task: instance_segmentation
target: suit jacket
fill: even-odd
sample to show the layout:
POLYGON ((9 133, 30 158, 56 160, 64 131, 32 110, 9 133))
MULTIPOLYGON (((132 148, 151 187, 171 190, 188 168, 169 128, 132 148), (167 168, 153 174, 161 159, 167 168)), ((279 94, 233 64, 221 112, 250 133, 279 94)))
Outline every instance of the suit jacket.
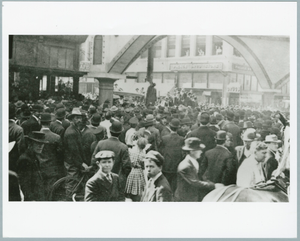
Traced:
POLYGON ((242 165, 241 164, 247 157, 244 156, 244 154, 245 146, 237 146, 236 148, 235 146, 236 153, 236 157, 238 166, 242 165))
POLYGON ((234 158, 228 149, 224 147, 220 146, 216 146, 216 147, 206 152, 200 166, 200 177, 202 176, 203 180, 207 181, 208 180, 215 183, 223 183, 224 185, 228 185, 235 184, 236 182, 237 166, 234 158))
POLYGON ((216 146, 215 141, 216 132, 215 132, 212 130, 207 126, 200 126, 200 127, 190 132, 187 136, 187 138, 194 137, 196 137, 200 139, 206 147, 205 148, 203 152, 204 152, 213 148, 216 146))
POLYGON ((63 126, 63 124, 58 122, 59 121, 53 121, 55 122, 51 122, 50 126, 50 130, 54 133, 59 135, 63 141, 64 134, 66 129, 63 126))
POLYGON ((45 201, 46 199, 46 194, 45 189, 43 183, 43 179, 41 174, 39 162, 34 154, 31 150, 27 149, 20 157, 17 163, 17 172, 19 176, 19 178, 21 189, 24 195, 24 201, 45 201))
POLYGON ((156 151, 157 151, 159 146, 161 142, 161 137, 159 132, 158 129, 157 129, 153 126, 149 126, 151 127, 145 128, 151 132, 152 135, 153 133, 155 140, 155 144, 154 146, 156 151))
POLYGON ((84 200, 87 202, 98 201, 125 201, 125 197, 117 174, 111 173, 112 177, 112 183, 109 182, 106 177, 105 174, 100 171, 99 171, 91 178, 90 178, 86 184, 85 189, 85 196, 84 200))
POLYGON ((13 120, 9 120, 9 142, 15 141, 16 143, 12 150, 10 151, 9 156, 9 170, 16 171, 16 164, 19 157, 25 150, 25 143, 24 139, 23 128, 17 125, 13 120))
POLYGON ((215 188, 215 187, 214 183, 210 182, 202 181, 199 179, 197 170, 196 169, 190 159, 190 155, 187 155, 183 161, 179 164, 177 171, 178 172, 177 179, 177 188, 175 192, 175 200, 178 201, 193 202, 197 202, 199 199, 199 190, 205 190, 207 193, 215 188))
POLYGON ((123 143, 118 140, 120 139, 113 137, 111 137, 106 140, 99 141, 96 147, 92 156, 92 162, 91 164, 97 169, 96 161, 95 156, 99 151, 104 150, 108 150, 113 151, 115 155, 115 159, 113 169, 112 167, 112 172, 119 175, 120 181, 123 188, 125 189, 126 182, 126 178, 129 174, 131 170, 131 164, 128 151, 128 147, 123 143))
POLYGON ((239 127, 239 126, 236 125, 233 121, 229 121, 222 129, 226 131, 226 132, 230 132, 233 136, 233 146, 235 147, 239 145, 242 145, 243 143, 243 142, 240 136, 241 135, 241 131, 239 127))
POLYGON ((40 163, 40 166, 43 177, 55 177, 59 178, 59 177, 63 176, 64 172, 63 159, 63 146, 62 141, 60 136, 50 131, 50 129, 46 129, 42 128, 41 132, 45 133, 45 140, 49 142, 49 143, 44 144, 44 147, 41 154, 38 154, 37 157, 40 163))
POLYGON ((85 126, 83 131, 82 132, 82 139, 84 155, 85 164, 90 165, 92 156, 91 147, 92 143, 96 141, 97 140, 95 135, 93 133, 91 129, 86 126, 85 126))
POLYGON ((165 126, 161 132, 161 137, 162 137, 171 133, 171 131, 169 127, 165 126))
POLYGON ((162 142, 159 148, 159 152, 164 156, 164 162, 162 171, 164 172, 171 173, 176 173, 177 171, 178 164, 182 161, 183 157, 182 149, 181 149, 184 144, 184 138, 180 136, 176 133, 173 132, 169 134, 162 137, 162 142))
POLYGON ((40 123, 32 116, 30 116, 30 118, 21 124, 21 128, 22 127, 24 131, 24 135, 28 135, 31 131, 40 131, 41 127, 40 123))
POLYGON ((67 165, 65 165, 67 169, 67 170, 78 171, 83 169, 82 164, 83 162, 87 162, 85 160, 83 148, 82 136, 81 132, 77 129, 73 123, 68 127, 64 135, 64 151, 65 149, 64 156, 64 160, 67 165))
POLYGON ((154 182, 154 188, 155 186, 154 192, 150 193, 149 197, 147 198, 146 199, 145 195, 147 191, 147 186, 145 189, 143 194, 141 198, 141 201, 146 202, 168 202, 173 201, 173 196, 169 182, 163 174, 160 175, 154 182))

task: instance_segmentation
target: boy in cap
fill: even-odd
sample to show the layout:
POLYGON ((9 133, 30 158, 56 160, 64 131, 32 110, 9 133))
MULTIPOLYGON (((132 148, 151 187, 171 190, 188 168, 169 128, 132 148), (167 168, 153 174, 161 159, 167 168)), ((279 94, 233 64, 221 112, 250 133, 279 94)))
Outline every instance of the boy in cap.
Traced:
POLYGON ((86 184, 85 191, 85 196, 84 200, 87 202, 96 201, 125 201, 124 191, 120 183, 118 174, 112 173, 112 169, 114 164, 114 156, 115 158, 114 152, 105 150, 99 152, 95 155, 96 163, 99 168, 98 172, 91 178, 90 178, 86 184))
POLYGON ((164 163, 164 159, 163 157, 159 152, 155 151, 149 151, 146 156, 144 160, 145 168, 147 175, 149 179, 146 185, 143 195, 141 199, 142 202, 166 202, 173 201, 173 197, 170 185, 166 178, 165 177, 162 173, 162 167, 164 163))
POLYGON ((199 197, 199 191, 202 190, 206 191, 207 193, 218 187, 225 186, 221 184, 215 184, 209 181, 201 181, 198 176, 199 170, 199 164, 197 161, 205 148, 205 145, 201 142, 199 138, 192 137, 185 140, 185 145, 181 148, 188 152, 185 158, 179 165, 177 169, 177 188, 175 192, 175 200, 183 202, 193 202, 202 201, 203 197, 199 197))

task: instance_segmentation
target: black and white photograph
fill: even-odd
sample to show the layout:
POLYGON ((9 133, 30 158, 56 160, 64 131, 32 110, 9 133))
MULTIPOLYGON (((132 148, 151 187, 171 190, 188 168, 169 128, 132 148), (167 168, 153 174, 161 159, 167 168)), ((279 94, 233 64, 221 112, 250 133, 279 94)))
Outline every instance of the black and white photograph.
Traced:
MULTIPOLYGON (((35 207, 54 212, 64 218, 71 209, 88 209, 92 217, 107 207, 104 217, 112 215, 117 219, 133 218, 142 222, 150 215, 140 213, 149 207, 160 217, 163 208, 174 213, 178 208, 178 222, 184 222, 183 212, 186 207, 197 212, 194 222, 206 212, 218 216, 214 208, 230 209, 238 217, 238 210, 262 206, 254 210, 269 209, 278 212, 283 207, 291 211, 296 204, 296 136, 290 138, 297 130, 295 120, 296 104, 295 65, 295 37, 293 31, 266 31, 245 29, 241 31, 223 31, 203 28, 197 20, 186 31, 182 26, 174 33, 162 26, 159 30, 137 31, 105 30, 99 22, 87 21, 91 26, 83 31, 80 21, 76 23, 81 31, 68 30, 69 21, 64 24, 65 32, 58 27, 59 31, 43 29, 43 19, 35 31, 16 31, 7 24, 3 38, 5 82, 2 105, 8 114, 3 115, 4 151, 3 180, 3 202, 11 208, 30 209, 34 212, 35 207), (119 213, 119 209, 126 209, 126 215, 119 213), (293 154, 290 145, 294 141, 293 154)), ((142 232, 138 231, 135 235, 107 234, 93 232, 93 237, 140 237, 142 232)), ((159 235, 152 233, 151 237, 175 237, 172 233, 159 235)), ((151 5, 156 10, 167 7, 157 3, 151 5)), ((75 237, 71 235, 52 234, 56 237, 75 237)), ((198 236, 196 229, 192 237, 202 237, 200 230, 198 236)), ((239 237, 240 233, 228 232, 234 237, 239 237)), ((62 5, 52 3, 54 10, 62 5)), ((44 5, 37 5, 41 10, 46 11, 44 5)), ((92 237, 87 233, 77 237, 92 237)), ((209 217, 210 227, 215 223, 209 217)), ((276 12, 279 6, 274 3, 276 12)))

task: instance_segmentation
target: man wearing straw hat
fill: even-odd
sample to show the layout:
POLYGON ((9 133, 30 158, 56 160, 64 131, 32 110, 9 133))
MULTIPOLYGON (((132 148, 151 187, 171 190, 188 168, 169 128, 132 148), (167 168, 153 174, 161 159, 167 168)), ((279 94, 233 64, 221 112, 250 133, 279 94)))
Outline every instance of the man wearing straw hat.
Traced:
POLYGON ((40 169, 40 164, 37 157, 42 151, 45 143, 49 143, 45 139, 45 133, 38 131, 34 131, 25 136, 27 143, 28 147, 26 151, 20 157, 17 163, 17 172, 19 176, 20 184, 22 191, 24 195, 24 201, 46 201, 46 195, 43 183, 43 178, 40 169))

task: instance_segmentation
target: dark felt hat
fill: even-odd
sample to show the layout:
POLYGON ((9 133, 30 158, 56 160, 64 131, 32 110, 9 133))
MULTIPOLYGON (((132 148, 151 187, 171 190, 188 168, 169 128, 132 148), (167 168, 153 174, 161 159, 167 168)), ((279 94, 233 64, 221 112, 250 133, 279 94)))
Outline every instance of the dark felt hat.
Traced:
POLYGON ((40 120, 42 122, 51 122, 52 121, 51 118, 51 114, 49 113, 41 113, 40 120))
POLYGON ((181 148, 184 150, 189 150, 187 151, 194 150, 203 150, 205 149, 205 145, 202 143, 200 139, 195 137, 190 137, 192 138, 187 138, 185 141, 185 145, 181 148))
POLYGON ((173 118, 169 124, 171 127, 178 128, 180 127, 180 123, 179 119, 174 118, 174 120, 173 118))
POLYGON ((43 143, 45 144, 49 142, 47 141, 45 141, 45 133, 38 131, 34 131, 30 132, 27 136, 24 137, 26 138, 36 142, 43 143))
POLYGON ((101 118, 100 114, 96 113, 92 116, 91 121, 91 123, 95 125, 99 125, 100 121, 101 123, 101 118))
POLYGON ((216 140, 226 140, 226 131, 221 130, 219 131, 218 131, 215 137, 216 140))
POLYGON ((115 133, 121 133, 123 131, 123 127, 122 123, 118 121, 114 121, 110 127, 110 132, 115 133))

